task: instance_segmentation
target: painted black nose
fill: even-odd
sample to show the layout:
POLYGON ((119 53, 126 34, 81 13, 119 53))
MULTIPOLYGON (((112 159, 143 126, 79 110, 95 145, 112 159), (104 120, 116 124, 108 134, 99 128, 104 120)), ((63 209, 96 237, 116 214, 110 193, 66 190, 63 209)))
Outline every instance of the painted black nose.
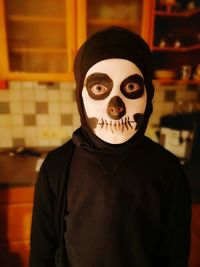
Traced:
POLYGON ((124 116, 126 112, 126 108, 124 103, 122 99, 118 96, 115 96, 111 98, 108 104, 107 111, 107 113, 112 119, 117 120, 118 120, 124 116))

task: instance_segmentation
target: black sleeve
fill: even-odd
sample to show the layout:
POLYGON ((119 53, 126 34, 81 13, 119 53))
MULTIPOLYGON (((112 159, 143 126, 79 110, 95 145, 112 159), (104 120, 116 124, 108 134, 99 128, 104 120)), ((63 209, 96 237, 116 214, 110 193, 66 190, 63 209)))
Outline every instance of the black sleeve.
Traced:
POLYGON ((191 199, 190 188, 189 183, 182 170, 178 165, 175 171, 172 175, 172 182, 169 187, 166 194, 165 202, 163 226, 164 231, 160 248, 160 252, 158 256, 158 266, 167 267, 187 267, 189 258, 190 248, 190 238, 191 216, 191 199))
POLYGON ((58 246, 58 243, 56 235, 55 224, 55 195, 51 188, 48 178, 46 163, 47 159, 42 164, 35 187, 34 200, 32 220, 31 234, 30 249, 30 267, 55 267, 55 253, 58 246))

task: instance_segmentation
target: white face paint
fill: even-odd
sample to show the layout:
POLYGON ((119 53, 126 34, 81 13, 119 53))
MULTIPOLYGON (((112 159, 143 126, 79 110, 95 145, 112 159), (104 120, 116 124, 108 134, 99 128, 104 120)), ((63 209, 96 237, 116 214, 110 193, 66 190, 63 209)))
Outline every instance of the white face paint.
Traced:
POLYGON ((130 61, 123 59, 115 59, 107 59, 97 63, 90 68, 86 74, 82 95, 86 116, 87 122, 91 130, 101 139, 106 142, 113 144, 120 144, 129 140, 138 130, 142 122, 147 100, 146 90, 142 73, 136 65, 130 61))

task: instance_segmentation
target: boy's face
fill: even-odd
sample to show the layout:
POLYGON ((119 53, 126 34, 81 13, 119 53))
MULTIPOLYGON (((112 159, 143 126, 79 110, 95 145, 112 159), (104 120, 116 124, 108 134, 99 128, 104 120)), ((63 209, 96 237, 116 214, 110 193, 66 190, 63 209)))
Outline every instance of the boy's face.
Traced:
POLYGON ((83 103, 84 105, 87 122, 90 128, 99 138, 108 143, 113 144, 120 144, 129 140, 137 131, 142 123, 147 101, 147 97, 146 90, 142 73, 136 65, 130 61, 123 59, 115 59, 108 59, 98 62, 89 69, 86 75, 82 92, 83 103))

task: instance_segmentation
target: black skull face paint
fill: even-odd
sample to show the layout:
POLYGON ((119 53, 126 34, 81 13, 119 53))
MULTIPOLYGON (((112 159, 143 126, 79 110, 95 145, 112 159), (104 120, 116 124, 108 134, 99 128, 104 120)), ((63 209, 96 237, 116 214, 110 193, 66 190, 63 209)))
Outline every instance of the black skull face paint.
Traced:
POLYGON ((122 99, 118 96, 115 96, 111 98, 108 104, 107 111, 108 114, 112 119, 117 120, 121 119, 125 114, 126 112, 126 108, 124 103, 122 99))
POLYGON ((139 75, 137 74, 133 74, 135 75, 130 76, 124 80, 121 84, 120 89, 123 95, 130 99, 135 99, 139 98, 143 95, 144 91, 144 82, 143 78, 139 75))
POLYGON ((86 75, 84 86, 82 91, 82 95, 86 118, 89 127, 98 137, 106 142, 113 144, 119 144, 127 141, 135 134, 140 127, 143 121, 146 106, 147 98, 146 90, 142 73, 135 64, 130 61, 123 59, 117 59, 108 59, 98 62, 89 69, 86 75))
POLYGON ((86 86, 88 93, 90 97, 96 100, 100 100, 105 98, 109 95, 111 91, 113 86, 113 82, 109 76, 103 73, 94 73, 90 75, 89 75, 86 80, 86 86))

